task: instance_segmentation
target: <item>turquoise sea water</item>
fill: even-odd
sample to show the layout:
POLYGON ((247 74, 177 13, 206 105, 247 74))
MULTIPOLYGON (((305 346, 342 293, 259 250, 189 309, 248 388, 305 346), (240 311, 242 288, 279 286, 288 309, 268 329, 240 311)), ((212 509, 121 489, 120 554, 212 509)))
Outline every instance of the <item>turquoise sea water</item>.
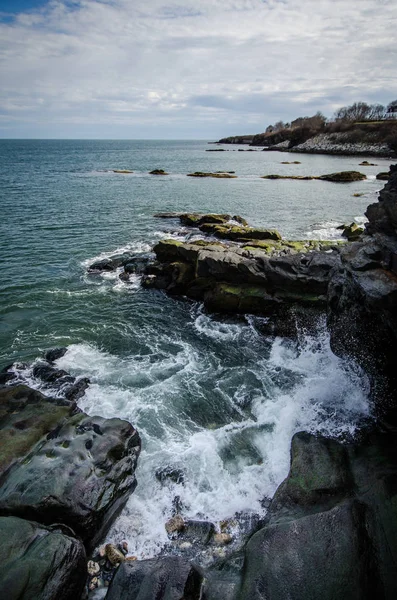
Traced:
MULTIPOLYGON (((116 274, 88 275, 86 268, 96 258, 121 252, 148 253, 155 241, 168 236, 181 237, 187 234, 176 222, 154 219, 153 214, 159 211, 225 212, 242 215, 255 225, 277 227, 285 238, 332 238, 338 236, 337 224, 354 220, 363 223, 365 207, 374 200, 381 185, 374 176, 388 168, 389 161, 377 159, 378 167, 357 167, 362 158, 285 154, 274 152, 238 152, 238 147, 223 146, 228 152, 204 152, 215 146, 193 141, 122 141, 0 140, 0 293, 0 367, 15 361, 34 361, 48 348, 66 345, 70 350, 57 364, 76 375, 88 375, 93 383, 79 405, 88 412, 127 418, 139 428, 144 442, 138 474, 139 486, 110 535, 129 539, 133 550, 142 557, 155 554, 166 540, 164 522, 171 513, 173 497, 179 494, 187 517, 219 520, 240 511, 261 511, 261 498, 271 495, 288 471, 289 444, 292 434, 302 428, 334 434, 353 431, 368 410, 366 377, 353 365, 346 365, 331 353, 326 332, 320 326, 318 336, 302 335, 299 343, 267 338, 260 333, 260 319, 248 316, 229 320, 207 315, 199 304, 172 299, 159 292, 140 289, 138 276, 130 285, 122 283, 116 274), (344 185, 315 181, 268 181, 258 176, 272 173, 310 175, 365 168, 367 181, 344 185), (163 487, 154 475, 158 467, 171 465, 185 470, 185 485, 170 483, 163 487), (227 180, 186 178, 186 173, 196 171, 235 171, 238 178, 227 180), (160 178, 147 173, 154 168, 163 168, 171 174, 160 178), (281 165, 281 160, 301 160, 302 165, 281 165), (115 174, 112 169, 134 170, 132 175, 115 174)), ((32 385, 38 385, 26 370, 25 375, 32 385)))

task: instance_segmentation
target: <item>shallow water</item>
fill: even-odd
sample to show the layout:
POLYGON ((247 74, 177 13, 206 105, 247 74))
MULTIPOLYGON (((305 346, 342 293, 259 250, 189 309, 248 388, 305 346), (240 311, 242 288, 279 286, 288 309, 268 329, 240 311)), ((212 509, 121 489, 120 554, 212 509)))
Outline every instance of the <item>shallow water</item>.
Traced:
MULTIPOLYGON (((294 432, 304 429, 336 436, 353 433, 369 412, 367 379, 354 364, 346 364, 332 354, 323 322, 319 322, 316 336, 302 331, 298 342, 268 338, 261 333, 261 318, 249 316, 229 319, 206 315, 199 304, 169 298, 161 292, 141 289, 138 276, 129 286, 119 281, 118 274, 90 275, 85 268, 96 259, 124 252, 149 253, 154 241, 170 235, 180 237, 189 232, 175 223, 153 219, 153 212, 188 210, 239 213, 253 224, 277 227, 284 237, 330 239, 338 237, 337 225, 350 221, 365 222, 364 211, 381 187, 374 174, 387 169, 389 162, 377 158, 378 167, 357 167, 362 157, 294 156, 302 165, 280 165, 286 155, 273 152, 208 152, 204 142, 52 141, 0 141, 1 239, 0 363, 35 360, 47 348, 64 345, 70 349, 57 364, 75 375, 89 376, 92 384, 79 404, 88 413, 127 418, 141 431, 143 448, 137 473, 138 487, 109 534, 109 539, 128 539, 131 552, 141 557, 156 554, 167 540, 164 524, 171 514, 174 498, 179 495, 184 517, 220 521, 242 511, 264 514, 262 499, 271 496, 288 471, 290 441, 294 432), (365 181, 346 185, 317 181, 259 180, 259 175, 271 173, 313 175, 349 169, 364 170, 370 177, 365 181), (197 170, 235 170, 239 179, 224 180, 187 178, 185 173, 197 170), (160 482, 155 474, 165 466, 182 470, 185 483, 160 482), (147 171, 159 167, 171 172, 167 177, 149 176, 147 171), (114 174, 111 169, 133 169, 133 175, 114 174)), ((32 383, 29 371, 22 368, 21 375, 32 383)))

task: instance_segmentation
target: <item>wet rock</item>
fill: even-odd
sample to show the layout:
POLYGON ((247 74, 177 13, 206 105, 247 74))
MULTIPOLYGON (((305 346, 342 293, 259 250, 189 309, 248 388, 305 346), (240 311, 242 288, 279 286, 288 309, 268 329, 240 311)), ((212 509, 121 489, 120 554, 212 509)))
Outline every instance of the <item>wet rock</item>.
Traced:
POLYGON ((0 389, 0 422, 2 442, 0 450, 0 475, 2 483, 0 490, 0 515, 14 515, 48 524, 62 523, 72 528, 89 547, 95 546, 96 542, 106 531, 136 485, 134 472, 140 449, 139 435, 129 423, 118 419, 104 419, 100 417, 89 417, 81 412, 76 412, 76 407, 65 400, 48 398, 26 386, 21 385, 0 389))
POLYGON ((360 163, 359 162, 359 166, 377 166, 377 164, 368 162, 369 161, 365 160, 360 163))
POLYGON ((164 469, 157 470, 155 474, 156 478, 162 483, 167 482, 165 481, 170 481, 177 484, 183 484, 185 479, 184 473, 181 469, 169 467, 165 467, 164 469))
POLYGON ((113 170, 114 173, 123 174, 130 174, 134 172, 130 170, 129 170, 113 170))
POLYGON ((119 279, 124 282, 129 282, 129 273, 125 271, 123 271, 123 272, 119 274, 119 279))
POLYGON ((179 557, 162 557, 148 560, 130 562, 126 561, 119 567, 110 585, 106 599, 111 600, 156 600, 200 600, 203 576, 200 570, 179 557))
POLYGON ((165 525, 165 528, 168 534, 178 533, 182 531, 184 531, 183 530, 185 526, 185 522, 183 518, 179 515, 177 513, 177 515, 168 520, 165 525))
POLYGON ((59 530, 56 526, 45 527, 37 523, 14 517, 0 517, 0 589, 4 600, 75 600, 80 597, 84 587, 86 578, 86 557, 84 547, 79 540, 59 530))
POLYGON ((32 372, 34 377, 41 380, 48 387, 53 390, 56 389, 58 393, 71 402, 74 402, 83 396, 90 383, 89 378, 83 378, 77 379, 73 377, 65 371, 57 368, 46 362, 39 362, 33 367, 32 372))
POLYGON ((100 272, 105 271, 109 272, 114 270, 121 266, 124 260, 120 257, 117 258, 108 258, 100 260, 95 262, 90 265, 88 270, 92 272, 100 272))
POLYGON ((109 561, 112 565, 116 565, 124 561, 125 560, 125 556, 123 552, 117 548, 114 544, 107 544, 105 547, 105 554, 109 561))
POLYGON ((178 212, 159 212, 152 215, 156 218, 168 219, 172 219, 179 218, 182 213, 178 212))
POLYGON ((44 355, 44 359, 50 363, 54 362, 65 355, 67 351, 67 347, 59 347, 61 348, 56 348, 48 350, 44 355))
POLYGON ((215 532, 215 528, 213 523, 206 521, 188 520, 184 520, 184 526, 180 538, 182 540, 185 542, 190 542, 193 546, 200 545, 206 545, 210 540, 215 532))
POLYGON ((168 173, 162 169, 155 169, 149 172, 151 173, 148 174, 155 175, 168 175, 168 173))

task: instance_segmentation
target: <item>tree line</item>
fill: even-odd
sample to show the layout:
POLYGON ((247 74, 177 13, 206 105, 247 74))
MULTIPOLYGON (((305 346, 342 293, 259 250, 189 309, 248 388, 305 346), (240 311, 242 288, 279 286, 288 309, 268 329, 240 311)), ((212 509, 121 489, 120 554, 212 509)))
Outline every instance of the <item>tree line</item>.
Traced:
POLYGON ((269 125, 264 132, 269 134, 278 132, 287 129, 294 129, 304 127, 312 129, 319 130, 327 123, 348 123, 364 121, 381 121, 390 118, 396 118, 397 114, 397 100, 391 102, 386 106, 377 103, 373 104, 369 104, 365 102, 356 102, 351 105, 339 108, 334 114, 334 118, 329 120, 319 111, 313 116, 300 117, 287 124, 280 120, 273 125, 269 125))

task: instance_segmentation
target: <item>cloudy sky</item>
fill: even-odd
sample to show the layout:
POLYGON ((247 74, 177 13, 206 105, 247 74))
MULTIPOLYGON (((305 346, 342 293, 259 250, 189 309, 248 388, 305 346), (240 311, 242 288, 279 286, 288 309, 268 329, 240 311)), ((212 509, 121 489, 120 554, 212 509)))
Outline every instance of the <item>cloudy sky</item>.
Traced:
POLYGON ((260 132, 270 123, 311 114, 320 110, 330 117, 336 108, 360 100, 385 104, 397 98, 397 0, 51 0, 0 0, 0 137, 77 138, 192 138, 215 139, 225 135, 260 132))

